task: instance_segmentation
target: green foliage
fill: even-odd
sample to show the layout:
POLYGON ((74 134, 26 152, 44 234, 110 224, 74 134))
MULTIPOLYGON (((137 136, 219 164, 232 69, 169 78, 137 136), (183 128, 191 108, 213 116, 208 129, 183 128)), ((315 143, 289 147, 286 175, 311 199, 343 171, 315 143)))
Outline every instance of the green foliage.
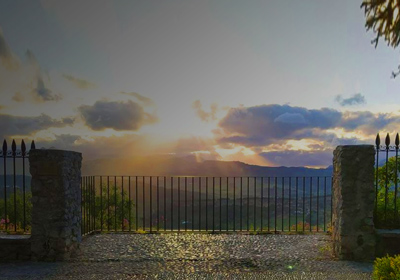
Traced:
MULTIPOLYGON (((15 232, 15 223, 17 227, 17 232, 23 232, 24 228, 24 196, 22 191, 17 190, 15 196, 13 191, 7 198, 7 204, 4 198, 0 200, 0 231, 15 232), (5 217, 5 203, 7 207, 7 217, 5 217)), ((31 192, 25 192, 25 231, 30 231, 31 225, 31 220, 32 204, 31 200, 32 196, 31 192)))
POLYGON ((129 201, 128 193, 124 190, 122 193, 121 187, 112 185, 108 187, 103 184, 101 192, 97 189, 95 194, 93 188, 83 189, 82 196, 82 214, 84 227, 85 227, 90 215, 90 219, 95 218, 95 229, 112 230, 128 230, 135 227, 136 222, 134 219, 134 209, 135 209, 133 201, 129 201), (93 197, 95 198, 93 202, 93 197))
MULTIPOLYGON (((361 5, 361 8, 364 8, 364 13, 366 17, 366 21, 365 25, 368 30, 372 29, 376 35, 375 39, 371 41, 376 47, 381 37, 387 42, 387 44, 395 48, 399 45, 400 41, 400 1, 396 0, 364 0, 361 5)), ((400 73, 400 65, 399 67, 399 72, 395 73, 393 71, 392 76, 395 77, 400 73)))
POLYGON ((380 280, 400 280, 400 255, 395 256, 390 258, 387 254, 387 256, 382 258, 377 258, 374 263, 373 279, 380 280))
POLYGON ((376 226, 380 228, 400 228, 400 218, 399 213, 400 203, 400 199, 397 194, 397 198, 395 201, 395 195, 396 195, 394 186, 397 184, 400 185, 400 179, 399 175, 400 169, 400 160, 398 157, 397 167, 396 171, 396 157, 391 157, 393 158, 389 158, 387 163, 381 167, 379 167, 377 173, 378 184, 377 201, 377 206, 375 214, 375 218, 376 226))

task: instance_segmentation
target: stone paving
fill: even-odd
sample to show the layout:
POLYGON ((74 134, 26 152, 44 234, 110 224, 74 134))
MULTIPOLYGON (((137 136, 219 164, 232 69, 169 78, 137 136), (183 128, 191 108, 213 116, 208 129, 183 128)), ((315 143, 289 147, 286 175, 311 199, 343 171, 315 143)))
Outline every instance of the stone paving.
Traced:
POLYGON ((331 256, 330 236, 320 234, 316 235, 254 235, 232 234, 203 234, 189 233, 177 234, 98 234, 86 237, 81 245, 81 254, 69 262, 47 263, 22 262, 6 263, 0 264, 0 279, 371 279, 372 269, 372 263, 362 263, 337 261, 331 256))

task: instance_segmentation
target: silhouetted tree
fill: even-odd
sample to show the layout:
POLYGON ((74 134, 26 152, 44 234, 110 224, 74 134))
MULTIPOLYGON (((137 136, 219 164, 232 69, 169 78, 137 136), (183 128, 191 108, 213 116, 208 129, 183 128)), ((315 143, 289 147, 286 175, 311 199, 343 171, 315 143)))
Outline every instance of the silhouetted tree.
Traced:
MULTIPOLYGON (((372 29, 376 35, 375 39, 373 39, 371 43, 377 47, 379 40, 381 37, 386 41, 388 45, 394 48, 398 47, 400 40, 400 1, 396 0, 364 0, 361 5, 361 8, 364 8, 364 12, 366 17, 366 21, 365 25, 368 30, 372 29)), ((392 72, 392 77, 394 78, 400 74, 400 65, 397 72, 392 72)))

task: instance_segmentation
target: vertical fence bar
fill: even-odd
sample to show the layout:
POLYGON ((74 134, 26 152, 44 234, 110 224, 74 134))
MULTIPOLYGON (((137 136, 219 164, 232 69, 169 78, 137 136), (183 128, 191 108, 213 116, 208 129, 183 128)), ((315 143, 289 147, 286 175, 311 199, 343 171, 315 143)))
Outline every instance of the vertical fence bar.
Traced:
POLYGON ((164 231, 168 230, 166 229, 167 221, 166 205, 166 192, 167 188, 166 183, 166 176, 162 177, 164 178, 164 194, 163 192, 164 198, 164 231))
POLYGON ((142 176, 142 195, 143 203, 142 201, 143 205, 143 214, 142 212, 143 220, 143 224, 142 222, 143 227, 143 231, 146 231, 145 224, 145 219, 146 215, 145 206, 146 205, 145 200, 145 176, 142 176))
POLYGON ((121 228, 123 232, 125 229, 125 224, 124 207, 124 176, 122 176, 121 179, 122 182, 121 183, 121 214, 122 214, 121 217, 121 228))
POLYGON ((14 139, 12 142, 12 149, 13 167, 13 182, 14 200, 14 231, 17 231, 17 202, 16 197, 17 199, 16 190, 16 144, 14 139))
POLYGON ((208 177, 206 177, 206 231, 208 231, 208 177))
POLYGON ((110 230, 110 199, 109 182, 109 176, 107 176, 107 228, 109 232, 110 230))
POLYGON ((129 232, 131 232, 132 219, 131 215, 132 209, 132 204, 131 183, 131 176, 128 176, 128 184, 129 192, 128 190, 129 200, 129 212, 128 216, 129 222, 129 232))
POLYGON ((261 219, 261 232, 263 232, 263 208, 264 204, 263 206, 264 192, 264 184, 263 177, 261 177, 261 211, 260 215, 261 219))
POLYGON ((150 232, 152 232, 153 221, 152 220, 153 213, 152 204, 152 186, 153 188, 152 183, 152 176, 150 176, 150 184, 149 189, 150 195, 149 193, 150 200, 149 204, 150 210, 149 216, 150 228, 150 232))
POLYGON ((222 177, 220 177, 219 180, 219 185, 220 189, 219 196, 220 197, 219 202, 219 215, 220 213, 219 217, 220 231, 221 233, 222 229, 222 177))
POLYGON ((185 183, 185 222, 184 220, 185 224, 185 233, 187 230, 187 222, 188 224, 187 215, 187 178, 186 176, 184 181, 185 183))
POLYGON ((159 213, 160 215, 159 210, 159 178, 157 175, 157 211, 156 209, 157 213, 157 233, 159 230, 160 217, 159 213))
POLYGON ((233 200, 233 230, 235 233, 236 229, 236 177, 233 177, 234 182, 233 189, 233 197, 234 195, 233 200))
POLYGON ((242 179, 244 178, 240 177, 240 231, 242 231, 242 215, 243 217, 242 212, 242 195, 243 191, 242 186, 242 179))
POLYGON ((250 231, 250 218, 249 214, 250 210, 250 185, 249 187, 250 183, 250 177, 247 177, 247 212, 246 210, 247 214, 247 231, 250 231))
POLYGON ((299 194, 299 177, 296 177, 296 214, 295 218, 296 222, 296 233, 297 231, 297 223, 298 225, 297 219, 297 215, 299 214, 298 210, 299 194))
POLYGON ((192 223, 192 231, 194 231, 194 177, 192 177, 192 200, 191 198, 192 206, 192 219, 191 217, 192 223))
POLYGON ((226 192, 226 230, 228 233, 229 229, 229 177, 226 177, 226 187, 227 185, 226 192))
POLYGON ((385 163, 386 167, 385 186, 385 196, 384 213, 384 222, 386 225, 387 221, 387 212, 388 194, 388 158, 390 139, 389 135, 388 133, 385 140, 386 150, 386 158, 385 163))
POLYGON ((317 210, 317 217, 316 221, 317 227, 317 233, 319 230, 319 195, 320 181, 320 177, 317 177, 317 200, 316 204, 317 210))
POLYGON ((303 217, 302 225, 303 229, 302 230, 304 233, 305 229, 305 177, 303 177, 303 209, 302 213, 303 215, 302 219, 303 217))
POLYGON ((326 230, 326 178, 327 178, 325 175, 324 180, 324 218, 323 216, 324 222, 323 222, 324 224, 324 233, 326 230))
POLYGON ((202 214, 201 207, 201 197, 202 193, 201 186, 201 177, 197 178, 199 179, 199 229, 197 230, 201 231, 201 212, 202 214))
POLYGON ((182 178, 178 177, 177 177, 178 181, 178 232, 180 232, 180 226, 181 220, 180 213, 181 215, 180 200, 180 182, 181 180, 180 179, 182 178))
POLYGON ((289 177, 289 221, 288 219, 289 225, 289 233, 291 230, 291 194, 292 190, 291 185, 291 179, 293 178, 289 177))
POLYGON ((282 193, 281 212, 282 210, 281 216, 282 214, 281 221, 281 230, 283 233, 284 229, 284 191, 285 183, 284 185, 285 181, 283 176, 282 179, 282 193))
POLYGON ((137 233, 139 225, 138 206, 138 176, 135 176, 135 227, 137 233))
POLYGON ((171 231, 173 231, 173 178, 171 175, 170 179, 170 183, 171 195, 171 203, 170 205, 171 209, 170 213, 171 211, 171 231))
POLYGON ((275 207, 274 213, 275 217, 274 218, 274 231, 277 232, 277 177, 275 177, 274 184, 274 196, 275 202, 274 209, 275 207))
POLYGON ((26 232, 26 191, 25 172, 25 165, 26 147, 23 139, 21 144, 22 158, 22 165, 23 179, 22 177, 23 183, 22 181, 23 187, 23 231, 26 232))
POLYGON ((268 214, 267 212, 268 218, 267 216, 268 220, 267 218, 268 222, 268 232, 270 232, 270 185, 271 187, 270 182, 271 177, 268 177, 268 188, 267 192, 268 196, 267 203, 268 201, 268 214))
POLYGON ((213 177, 213 182, 212 180, 213 184, 212 191, 213 192, 212 197, 212 203, 213 207, 212 214, 212 232, 216 231, 215 230, 215 177, 213 177))
POLYGON ((7 150, 7 144, 5 139, 3 142, 2 151, 3 149, 3 168, 4 176, 3 180, 4 190, 4 211, 5 229, 7 232, 8 227, 9 219, 8 221, 7 204, 7 170, 6 166, 7 150))
POLYGON ((114 176, 114 230, 117 231, 117 185, 116 176, 114 176))
POLYGON ((102 233, 103 229, 103 195, 102 191, 103 187, 102 180, 102 176, 100 176, 100 212, 101 210, 100 215, 100 230, 102 233))
POLYGON ((253 218, 254 226, 254 230, 255 232, 257 228, 256 219, 256 177, 254 177, 254 201, 253 199, 254 207, 254 212, 253 210, 254 214, 253 212, 254 217, 253 218))
POLYGON ((310 233, 312 230, 312 177, 310 177, 310 211, 309 209, 310 215, 310 233))

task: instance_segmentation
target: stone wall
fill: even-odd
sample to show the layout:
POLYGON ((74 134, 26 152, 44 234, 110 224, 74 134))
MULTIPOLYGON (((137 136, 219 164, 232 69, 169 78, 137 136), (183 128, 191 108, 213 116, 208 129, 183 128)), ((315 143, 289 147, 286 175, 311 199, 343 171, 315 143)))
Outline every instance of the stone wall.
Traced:
POLYGON ((376 239, 373 221, 373 213, 375 200, 374 177, 374 161, 375 151, 372 145, 348 145, 337 147, 334 152, 333 166, 334 170, 333 197, 333 240, 334 254, 340 259, 361 261, 375 259, 375 251, 376 239))
POLYGON ((30 171, 32 178, 31 184, 32 190, 32 212, 31 245, 32 259, 50 261, 69 259, 79 248, 79 244, 81 241, 81 193, 80 189, 81 173, 81 165, 82 157, 80 153, 58 150, 42 150, 31 150, 29 155, 30 171))

